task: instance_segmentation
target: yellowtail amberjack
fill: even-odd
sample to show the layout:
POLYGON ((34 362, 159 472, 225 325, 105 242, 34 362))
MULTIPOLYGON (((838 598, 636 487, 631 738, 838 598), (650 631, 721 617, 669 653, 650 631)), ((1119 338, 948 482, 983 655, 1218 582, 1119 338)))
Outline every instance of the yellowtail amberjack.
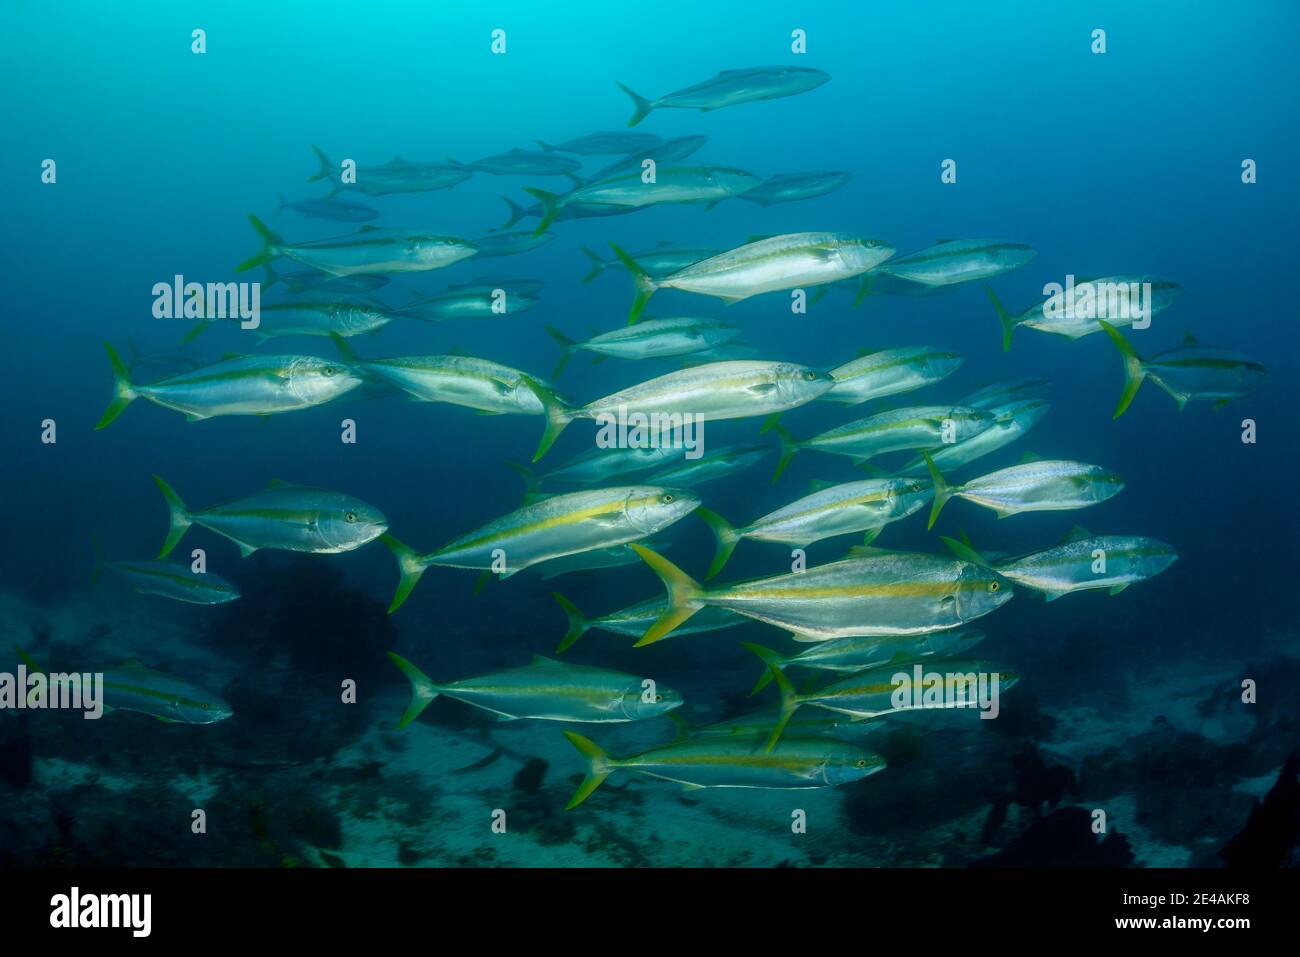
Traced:
POLYGON ((1179 284, 1147 275, 1117 275, 1102 278, 1077 280, 1070 288, 1071 294, 1068 310, 1058 296, 1050 297, 1016 315, 1009 313, 989 287, 984 288, 1002 323, 1004 351, 1009 351, 1014 330, 1020 325, 1061 336, 1073 341, 1101 330, 1100 319, 1114 326, 1129 326, 1145 311, 1147 319, 1169 307, 1182 291, 1179 284), (1149 283, 1150 296, 1141 302, 1131 291, 1136 288, 1146 289, 1149 283))
POLYGON ((959 659, 938 659, 921 666, 923 679, 933 676, 933 686, 922 685, 900 699, 899 689, 912 684, 913 666, 903 661, 891 662, 862 671, 811 692, 799 693, 784 674, 778 656, 768 649, 749 643, 741 643, 766 663, 781 692, 781 708, 777 723, 765 745, 769 751, 775 747, 791 716, 805 704, 844 714, 856 719, 868 719, 901 712, 934 709, 981 707, 980 688, 997 695, 1018 683, 1019 675, 981 660, 959 659))
POLYGON ((536 306, 540 301, 541 282, 532 280, 499 280, 456 285, 435 296, 421 296, 400 309, 400 315, 432 322, 439 322, 460 319, 490 319, 519 314, 536 306))
POLYGON ((191 604, 212 605, 236 600, 242 596, 238 586, 211 572, 195 573, 189 564, 159 560, 107 561, 102 558, 98 542, 92 540, 95 552, 95 563, 92 581, 97 580, 101 569, 106 569, 118 575, 137 593, 159 596, 191 604))
POLYGON ((388 612, 393 612, 404 602, 427 568, 433 565, 490 571, 505 579, 534 564, 590 550, 627 543, 653 535, 691 513, 701 502, 692 491, 654 486, 624 486, 552 496, 524 506, 450 542, 442 548, 423 555, 389 535, 382 537, 397 558, 400 580, 388 612))
POLYGON ((339 184, 341 168, 331 162, 320 148, 313 145, 312 149, 320 164, 318 172, 307 181, 332 180, 331 196, 341 191, 352 189, 371 195, 421 192, 448 189, 470 178, 474 173, 474 168, 452 161, 445 162, 429 161, 410 161, 395 156, 389 163, 376 165, 357 165, 356 170, 356 183, 345 186, 339 184))
POLYGON ((684 704, 680 694, 650 679, 597 667, 581 666, 537 656, 528 665, 457 681, 437 683, 404 658, 390 651, 388 655, 407 678, 412 687, 412 699, 397 727, 405 728, 440 694, 497 714, 502 721, 524 718, 592 723, 618 723, 645 720, 663 715, 684 704))
POLYGON ((856 745, 828 738, 790 738, 766 753, 762 749, 762 738, 715 736, 688 738, 622 758, 612 757, 593 741, 568 730, 564 734, 588 762, 586 777, 566 806, 566 811, 580 805, 615 770, 627 770, 678 783, 691 790, 709 787, 780 789, 809 789, 835 786, 863 779, 885 768, 884 757, 856 745))
POLYGON ((775 175, 739 197, 766 207, 780 203, 800 201, 821 196, 842 188, 850 179, 849 173, 830 171, 775 175))
POLYGON ((867 543, 886 525, 916 512, 929 500, 932 490, 930 483, 924 479, 895 477, 837 484, 819 490, 737 528, 717 513, 702 507, 695 513, 708 524, 717 539, 716 554, 705 578, 710 580, 719 573, 740 541, 745 538, 779 543, 801 548, 818 541, 839 535, 871 531, 867 543))
POLYGON ((428 271, 445 267, 474 255, 476 250, 468 241, 414 229, 365 227, 357 232, 342 236, 291 244, 287 243, 254 215, 249 213, 248 217, 264 243, 260 252, 236 266, 234 272, 241 272, 283 256, 335 276, 358 274, 393 274, 428 271))
MULTIPOLYGON (((857 636, 816 643, 795 654, 783 655, 769 650, 770 659, 783 669, 795 666, 816 670, 854 673, 887 663, 894 664, 928 657, 963 657, 985 638, 985 633, 976 629, 959 629, 912 636, 857 636)), ((772 680, 772 671, 765 667, 751 694, 758 692, 772 680)), ((762 647, 750 644, 751 648, 762 647)))
MULTIPOLYGON (((259 326, 253 332, 260 342, 273 337, 292 336, 328 337, 332 335, 350 337, 377 332, 399 317, 398 313, 378 303, 331 300, 311 300, 305 298, 290 302, 261 305, 259 326)), ((198 329, 207 328, 204 322, 198 329)))
MULTIPOLYGON (((595 618, 587 618, 573 602, 557 592, 552 596, 567 615, 568 629, 556 649, 556 654, 565 651, 588 630, 596 629, 639 638, 649 627, 670 610, 667 598, 661 595, 595 618)), ((746 618, 727 609, 708 606, 664 637, 674 637, 723 629, 743 623, 746 618)))
POLYGON ((917 252, 894 258, 887 264, 880 267, 879 272, 898 278, 931 286, 941 286, 991 278, 1021 267, 1037 256, 1036 250, 1026 245, 983 239, 969 240, 947 240, 917 252))
POLYGON ((993 572, 1017 584, 1043 593, 1049 602, 1072 592, 1107 588, 1113 596, 1133 583, 1154 577, 1170 567, 1179 557, 1173 546, 1152 538, 1136 536, 1096 536, 1077 525, 1061 544, 1040 551, 994 561, 986 559, 967 544, 941 536, 952 552, 965 561, 982 563, 993 572))
MULTIPOLYGON (((231 706, 218 695, 191 683, 150 668, 133 659, 102 673, 103 712, 130 711, 148 715, 166 723, 209 724, 230 718, 234 714, 231 706)), ((81 675, 46 671, 30 658, 20 647, 18 653, 30 671, 45 675, 51 684, 67 685, 81 679, 81 675)))
POLYGON ((630 210, 663 203, 702 203, 711 206, 725 199, 741 195, 761 182, 759 177, 740 169, 705 166, 664 165, 657 167, 654 182, 644 182, 644 171, 639 168, 583 184, 564 194, 559 194, 535 188, 524 188, 542 204, 542 217, 534 235, 541 235, 565 208, 573 206, 613 207, 630 210))
POLYGON ((853 405, 887 396, 912 391, 942 380, 957 370, 963 362, 963 357, 955 352, 929 347, 904 347, 866 353, 848 363, 831 370, 835 385, 821 400, 853 405))
POLYGON ((960 497, 993 510, 999 519, 1024 512, 1080 509, 1101 503, 1119 493, 1125 487, 1122 477, 1101 467, 1067 460, 1033 460, 998 470, 956 485, 950 485, 927 453, 923 453, 934 484, 934 500, 927 528, 932 528, 942 508, 951 497, 960 497))
POLYGON ((1016 402, 1044 398, 1051 385, 1046 379, 1031 377, 1018 379, 1001 381, 985 385, 959 400, 957 405, 983 409, 990 409, 1016 402))
MULTIPOLYGON (((651 276, 657 278, 671 274, 690 265, 719 254, 719 250, 694 248, 676 247, 666 241, 653 249, 643 252, 632 254, 636 262, 651 276)), ((618 255, 608 260, 603 259, 586 246, 579 246, 592 262, 592 269, 581 279, 584 283, 592 281, 607 268, 626 268, 618 255)))
MULTIPOLYGON (((1032 428, 1050 410, 1050 404, 1043 399, 1023 399, 996 406, 972 405, 964 401, 960 405, 989 411, 994 417, 993 425, 964 440, 927 451, 935 465, 941 469, 954 470, 989 454, 1016 440, 1032 428)), ((923 455, 918 455, 898 471, 904 475, 922 475, 928 473, 928 466, 923 455)))
POLYGON ((990 428, 998 418, 993 412, 952 405, 908 407, 886 411, 833 428, 807 439, 796 439, 780 423, 777 416, 769 417, 761 431, 775 431, 780 441, 782 454, 772 481, 780 477, 797 451, 805 449, 847 456, 859 465, 879 455, 895 451, 936 449, 959 444, 990 428))
POLYGON ((569 405, 547 386, 534 381, 534 389, 546 410, 549 424, 533 460, 539 461, 565 427, 577 417, 610 421, 633 415, 657 416, 659 421, 690 416, 699 421, 751 417, 789 409, 812 401, 833 386, 831 374, 793 363, 755 360, 735 360, 709 363, 660 376, 580 406, 569 405))
POLYGON ((829 81, 830 75, 814 68, 783 66, 760 67, 722 71, 712 78, 652 100, 640 96, 622 84, 616 84, 634 101, 635 111, 627 126, 635 126, 653 110, 667 108, 695 109, 704 112, 745 103, 787 97, 811 90, 829 81))
POLYGON ((552 374, 557 379, 574 352, 585 351, 595 354, 594 363, 606 358, 634 360, 680 356, 712 349, 736 339, 741 333, 741 329, 716 320, 690 317, 672 317, 651 319, 594 336, 579 343, 550 326, 543 327, 560 345, 563 353, 552 374))
POLYGON ((197 524, 233 541, 245 557, 262 548, 325 554, 341 553, 358 548, 383 534, 387 528, 387 520, 379 510, 356 498, 337 492, 274 481, 267 488, 243 498, 197 510, 190 510, 175 491, 156 474, 153 478, 164 496, 169 512, 170 529, 158 557, 165 557, 173 549, 190 526, 197 524))
POLYGON ((612 155, 623 155, 636 151, 649 149, 662 141, 656 134, 619 132, 598 132, 552 144, 540 140, 536 141, 543 150, 550 151, 571 152, 589 156, 612 155))
POLYGON ((1189 400, 1210 401, 1219 406, 1254 392, 1266 379, 1268 372, 1262 364, 1242 354, 1202 346, 1188 334, 1182 347, 1155 355, 1150 360, 1143 360, 1115 327, 1104 320, 1099 324, 1119 349, 1124 363, 1125 382, 1124 391, 1112 417, 1117 418, 1128 408, 1143 381, 1149 377, 1173 398, 1181 412, 1189 400))
POLYGON ((647 477, 647 481, 655 484, 676 485, 692 487, 732 475, 750 468, 769 455, 771 451, 768 446, 730 446, 711 448, 696 458, 687 458, 647 477))
POLYGON ((893 552, 859 547, 850 553, 852 557, 803 571, 710 588, 701 585, 660 555, 639 545, 632 546, 664 582, 670 608, 636 643, 641 646, 657 642, 705 607, 720 607, 786 629, 799 641, 821 641, 849 636, 923 634, 960 626, 991 612, 1012 597, 1013 591, 999 574, 980 564, 928 554, 893 552))
POLYGON ((736 302, 767 292, 814 286, 859 276, 892 256, 895 250, 881 240, 861 238, 840 233, 809 232, 780 235, 757 240, 693 264, 667 276, 653 277, 617 245, 610 244, 633 276, 636 294, 629 316, 629 324, 634 323, 655 291, 661 288, 672 288, 736 302))
POLYGON ((103 429, 112 423, 133 400, 141 398, 186 415, 188 422, 224 415, 267 415, 300 410, 329 402, 361 384, 361 377, 342 362, 307 356, 255 355, 235 357, 145 385, 132 383, 129 371, 111 345, 105 343, 114 378, 114 397, 94 428, 103 429))

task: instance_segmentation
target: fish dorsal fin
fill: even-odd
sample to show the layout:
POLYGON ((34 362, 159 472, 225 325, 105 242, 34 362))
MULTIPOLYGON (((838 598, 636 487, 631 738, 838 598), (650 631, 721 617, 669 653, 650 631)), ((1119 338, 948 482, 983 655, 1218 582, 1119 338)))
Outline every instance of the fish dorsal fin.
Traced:
POLYGON ((1093 533, 1087 529, 1079 525, 1074 525, 1062 540, 1061 544, 1082 540, 1093 537, 1093 533))
POLYGON ((958 241, 950 238, 939 238, 935 240, 935 244, 941 244, 954 242, 958 241))
POLYGON ((1191 332, 1186 332, 1182 340, 1181 345, 1184 347, 1195 347, 1200 345, 1199 341, 1191 332))
POLYGON ((1019 464, 1025 464, 1040 461, 1042 457, 1038 454, 1031 451, 1028 451, 1023 454, 1019 460, 1019 464))
POLYGON ((809 482, 810 491, 814 493, 834 486, 836 483, 829 480, 818 479, 814 479, 809 482))
POLYGON ((563 663, 551 658, 539 655, 534 655, 531 661, 531 665, 540 667, 551 666, 561 666, 563 663))
POLYGON ((776 234, 756 234, 746 237, 746 244, 760 242, 772 238, 776 234))
POLYGON ((859 358, 867 356, 874 354, 878 350, 874 350, 864 347, 860 347, 858 350, 857 355, 859 358))
POLYGON ((379 230, 381 227, 376 226, 368 224, 362 225, 358 231, 361 233, 367 233, 379 230))
POLYGON ((222 355, 222 361, 231 360, 238 360, 246 357, 247 354, 231 352, 227 352, 222 355))
POLYGON ((140 672, 151 671, 146 664, 137 658, 131 658, 118 665, 118 670, 140 672))
POLYGON ((389 165, 400 166, 410 165, 408 161, 399 155, 395 155, 391 160, 389 165))
POLYGON ((273 477, 269 481, 267 487, 270 488, 282 488, 287 487, 291 484, 281 479, 273 477))
POLYGON ((846 557, 853 558, 861 558, 892 554, 894 550, 864 544, 851 547, 846 554, 846 557))

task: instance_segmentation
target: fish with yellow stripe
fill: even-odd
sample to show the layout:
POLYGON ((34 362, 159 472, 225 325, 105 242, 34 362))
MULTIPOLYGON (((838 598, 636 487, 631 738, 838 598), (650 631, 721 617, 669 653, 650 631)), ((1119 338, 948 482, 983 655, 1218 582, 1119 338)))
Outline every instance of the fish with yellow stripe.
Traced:
POLYGON ((798 641, 821 641, 857 635, 918 635, 960 626, 993 611, 1012 597, 1013 588, 994 570, 966 561, 925 554, 856 548, 847 559, 792 573, 706 589, 662 556, 635 543, 631 546, 664 582, 670 604, 666 611, 635 645, 656 643, 705 607, 724 608, 789 631, 798 641))
POLYGON ((565 735, 587 762, 587 774, 565 807, 568 811, 584 802, 614 771, 625 770, 682 784, 689 790, 704 788, 812 789, 835 786, 858 781, 886 768, 883 757, 856 745, 834 739, 813 737, 787 739, 768 752, 763 750, 761 737, 708 736, 682 739, 626 757, 614 757, 590 739, 566 730, 565 735))
POLYGON ((451 682, 435 682, 404 657, 389 651, 389 657, 410 682, 413 698, 397 726, 404 729, 440 694, 496 714, 499 720, 534 719, 597 723, 618 723, 644 720, 664 715, 685 703, 679 693, 653 680, 598 667, 582 666, 537 656, 527 665, 451 682))
POLYGON ((381 537, 398 559, 400 580, 389 610, 390 614, 402 605, 426 569, 432 565, 490 571, 504 579, 533 565, 561 557, 635 541, 653 535, 689 514, 701 503, 698 495, 688 490, 649 485, 615 487, 557 495, 527 504, 424 555, 389 535, 381 537))

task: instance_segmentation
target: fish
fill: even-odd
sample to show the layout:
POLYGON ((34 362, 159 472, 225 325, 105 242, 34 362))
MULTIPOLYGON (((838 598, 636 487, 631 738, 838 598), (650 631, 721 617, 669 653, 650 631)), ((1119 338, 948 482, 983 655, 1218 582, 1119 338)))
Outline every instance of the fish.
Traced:
POLYGON ((333 333, 346 338, 377 332, 398 318, 399 314, 378 303, 341 300, 318 300, 311 297, 288 302, 267 304, 260 307, 259 324, 254 331, 260 342, 274 337, 295 336, 328 337, 333 333))
POLYGON ((995 412, 948 405, 906 407, 879 413, 838 426, 806 439, 797 439, 780 424, 778 417, 768 417, 762 431, 774 431, 780 441, 781 457, 772 481, 780 477, 797 451, 805 449, 847 456, 860 464, 876 456, 895 451, 936 449, 961 443, 991 427, 996 420, 995 412))
POLYGON ((770 448, 762 446, 725 446, 711 449, 697 458, 689 457, 647 477, 647 481, 657 484, 677 485, 691 487, 732 475, 755 465, 770 453, 770 448))
POLYGON ((577 153, 583 155, 625 155, 633 152, 650 149, 663 141, 656 134, 619 132, 600 132, 570 139, 553 145, 539 140, 538 144, 544 150, 577 153))
POLYGON ((941 675, 942 688, 923 689, 935 697, 931 703, 898 705, 894 697, 904 683, 901 679, 910 677, 903 662, 891 662, 855 673, 816 690, 805 693, 798 692, 784 674, 777 655, 764 647, 743 641, 742 646, 754 653, 766 663, 781 692, 781 708, 777 722, 765 746, 770 752, 779 741, 789 719, 803 705, 812 705, 862 720, 907 711, 979 706, 978 691, 981 676, 994 685, 996 694, 1019 683, 1019 674, 984 661, 967 659, 941 659, 926 667, 926 672, 941 675))
MULTIPOLYGON (((638 564, 641 559, 624 544, 594 549, 563 557, 545 561, 530 567, 529 571, 537 572, 544 581, 579 571, 587 571, 638 564)), ((661 550, 667 546, 661 543, 655 546, 661 550)))
POLYGON ((1116 420, 1127 410, 1143 381, 1149 378, 1174 399, 1180 412, 1189 401, 1210 401, 1219 406, 1255 392, 1267 378, 1268 370, 1259 362, 1243 354, 1202 346, 1189 333, 1181 347, 1158 354, 1144 361, 1114 325, 1102 320, 1098 323, 1120 351, 1124 366, 1125 383, 1123 392, 1113 415, 1116 420))
MULTIPOLYGON (((572 219, 595 218, 636 212, 638 207, 603 204, 588 204, 573 203, 563 205, 555 215, 555 221, 564 221, 572 219)), ((508 229, 525 218, 542 218, 547 211, 541 202, 527 208, 522 207, 508 197, 500 197, 508 206, 510 213, 508 220, 496 229, 501 230, 508 229)), ((534 229, 529 235, 536 237, 547 234, 534 229)))
POLYGON ((843 172, 810 172, 806 173, 776 175, 742 194, 740 198, 766 207, 774 204, 806 200, 831 193, 846 185, 851 175, 843 172))
POLYGON ((530 187, 524 189, 542 204, 542 218, 535 231, 535 236, 544 233, 561 211, 569 205, 639 208, 662 203, 704 203, 710 205, 739 195, 759 184, 759 178, 743 170, 723 167, 666 165, 656 167, 654 182, 646 183, 643 170, 638 169, 581 185, 567 193, 561 194, 530 187))
POLYGON ((848 363, 831 370, 835 383, 831 390, 821 397, 824 401, 855 405, 874 399, 915 390, 942 380, 958 370, 964 358, 955 352, 931 347, 901 347, 866 353, 848 363))
POLYGON ((753 68, 722 71, 713 78, 651 100, 642 97, 621 83, 617 84, 634 102, 634 113, 627 125, 632 128, 638 124, 653 110, 668 108, 696 109, 705 112, 745 103, 793 96, 819 87, 831 79, 829 74, 813 68, 782 66, 765 66, 753 68))
POLYGON ((676 444, 605 448, 595 445, 553 470, 538 475, 526 466, 515 463, 507 463, 524 477, 527 492, 534 492, 543 484, 587 484, 667 466, 682 459, 688 451, 683 443, 676 444))
POLYGON ((283 283, 291 293, 348 294, 373 291, 388 284, 389 278, 385 275, 360 273, 343 276, 332 276, 314 269, 291 273, 278 273, 268 262, 263 265, 267 278, 263 286, 264 290, 269 289, 277 283, 283 283))
POLYGON ((933 286, 942 286, 991 278, 1017 269, 1031 261, 1038 254, 1033 248, 1023 244, 1001 242, 996 240, 977 239, 973 240, 948 240, 911 254, 895 257, 879 268, 879 272, 898 278, 933 286))
POLYGON ((476 250, 476 259, 516 255, 531 251, 548 243, 554 238, 554 234, 548 232, 537 235, 532 231, 525 230, 505 233, 492 233, 468 241, 476 250))
POLYGON ((379 217, 379 212, 370 207, 334 198, 330 197, 289 202, 281 194, 276 212, 277 214, 287 209, 306 217, 347 222, 368 222, 379 217))
POLYGON ((700 504, 700 498, 689 490, 649 486, 621 486, 556 495, 521 507, 448 543, 441 548, 423 555, 388 534, 381 538, 397 558, 400 580, 389 608, 390 615, 401 606, 429 566, 440 566, 491 571, 503 579, 541 562, 594 549, 623 544, 654 535, 686 516, 700 504))
MULTIPOLYGON (((574 603, 558 592, 551 595, 567 616, 568 629, 555 650, 557 654, 564 652, 589 630, 596 629, 638 638, 652 625, 669 610, 668 599, 660 595, 595 618, 587 618, 574 603)), ((688 621, 666 634, 665 638, 719 630, 745 623, 744 617, 724 608, 707 607, 701 610, 688 621)))
POLYGON ((144 385, 133 383, 128 370, 112 346, 105 343, 114 379, 112 400, 96 425, 97 430, 107 428, 135 398, 143 398, 158 405, 185 414, 189 422, 225 415, 267 415, 294 411, 324 404, 361 385, 362 378, 344 363, 308 356, 284 355, 262 355, 240 356, 144 385))
POLYGON ((240 599, 242 593, 235 584, 211 572, 196 573, 189 564, 157 560, 104 560, 100 554, 99 544, 95 542, 95 565, 92 580, 97 580, 101 570, 108 570, 119 576, 134 592, 162 597, 191 604, 207 605, 220 604, 240 599))
MULTIPOLYGON (((668 275, 695 263, 719 254, 717 250, 680 247, 664 242, 653 249, 637 254, 632 258, 652 277, 659 278, 668 275)), ((582 282, 590 282, 608 268, 625 268, 621 259, 616 256, 608 260, 603 259, 584 244, 580 248, 592 262, 592 269, 583 277, 582 282)))
POLYGON ((1004 351, 1009 351, 1015 328, 1022 326, 1061 336, 1073 341, 1101 330, 1100 320, 1104 320, 1117 327, 1131 325, 1139 311, 1130 290, 1135 286, 1150 285, 1150 296, 1146 304, 1150 317, 1162 312, 1178 298, 1182 287, 1177 283, 1148 275, 1117 275, 1100 278, 1079 280, 1068 287, 1075 297, 1068 311, 1055 295, 1015 315, 1008 312, 991 289, 984 285, 985 293, 993 305, 1002 325, 1004 351))
MULTIPOLYGON (((986 637, 983 631, 976 629, 958 629, 920 635, 898 636, 855 636, 811 644, 798 653, 782 655, 769 650, 770 659, 783 669, 795 666, 816 670, 855 673, 880 665, 893 664, 929 657, 963 657, 986 637)), ((773 676, 770 668, 765 667, 751 694, 755 694, 771 682, 773 676)))
POLYGON ((655 681, 599 667, 582 666, 537 656, 527 665, 470 678, 440 683, 432 680, 408 660, 390 650, 387 655, 409 681, 413 698, 396 727, 405 728, 440 694, 496 714, 499 720, 534 719, 589 723, 621 723, 651 719, 666 714, 685 703, 679 693, 655 681))
POLYGON ((730 787, 774 789, 810 789, 835 786, 860 780, 884 769, 885 759, 854 744, 818 737, 788 739, 766 754, 760 751, 762 739, 709 737, 687 738, 622 758, 612 757, 595 743, 575 732, 563 732, 588 763, 585 778, 564 808, 569 811, 584 802, 615 770, 626 770, 682 784, 689 790, 710 787, 730 787))
POLYGON ((934 499, 927 528, 932 528, 946 502, 957 496, 994 510, 999 519, 1029 511, 1051 511, 1084 508, 1104 502, 1120 492, 1125 484, 1121 476, 1098 466, 1067 460, 1034 460, 1004 468, 956 485, 950 485, 928 454, 923 453, 933 482, 934 499))
MULTIPOLYGON (((141 713, 155 718, 162 722, 205 725, 228 719, 233 716, 233 709, 222 697, 187 681, 148 667, 138 660, 132 659, 102 673, 102 706, 104 712, 125 711, 141 713)), ((33 661, 20 647, 19 653, 30 672, 46 675, 50 684, 66 688, 74 679, 80 681, 80 673, 48 672, 33 661)))
POLYGON ((235 267, 235 272, 241 272, 284 256, 335 276, 362 274, 422 272, 445 267, 474 255, 476 251, 467 241, 418 230, 364 226, 357 232, 339 237, 288 244, 252 214, 247 216, 264 243, 259 252, 235 267))
POLYGON ((534 388, 546 411, 549 424, 533 460, 538 461, 568 424, 576 418, 605 419, 636 413, 666 417, 693 415, 702 421, 750 417, 793 408, 811 401, 829 389, 833 383, 830 374, 792 363, 756 360, 737 360, 704 364, 663 375, 578 406, 570 404, 545 385, 534 381, 534 388))
MULTIPOLYGON (((877 534, 885 525, 906 517, 922 508, 932 495, 931 483, 922 479, 895 477, 836 484, 816 491, 737 528, 716 512, 702 507, 695 512, 710 528, 716 539, 716 553, 704 579, 713 579, 726 564, 738 543, 745 538, 803 548, 818 541, 840 535, 870 531, 877 534)), ((875 538, 873 533, 864 544, 875 538)))
POLYGON ((581 169, 581 163, 569 157, 562 156, 550 151, 526 150, 516 148, 507 152, 489 156, 469 164, 470 169, 496 175, 551 176, 571 174, 581 169))
POLYGON ((330 161, 319 147, 312 145, 312 149, 320 163, 318 172, 307 181, 333 180, 331 195, 349 188, 371 195, 382 195, 402 193, 414 193, 449 189, 470 178, 475 169, 453 161, 442 162, 410 161, 395 156, 389 163, 378 165, 358 165, 355 169, 355 183, 344 185, 338 182, 340 167, 330 161))
POLYGON ((264 489, 248 496, 192 511, 169 484, 158 475, 152 477, 163 495, 169 514, 169 532, 157 557, 164 558, 173 550, 191 525, 200 525, 234 542, 244 558, 261 549, 273 549, 320 554, 333 554, 355 550, 387 532, 387 520, 378 509, 352 496, 328 490, 273 481, 264 489))
POLYGON ((1108 589, 1114 596, 1135 582, 1147 580, 1167 570, 1179 557, 1173 546, 1153 538, 1140 536, 1097 536, 1076 525, 1060 545, 1039 551, 994 561, 982 556, 969 545, 940 535, 953 554, 965 561, 976 561, 1016 585, 1043 593, 1048 602, 1078 591, 1108 589))
MULTIPOLYGON (((990 413, 995 417, 992 425, 972 436, 955 444, 927 450, 935 465, 943 470, 954 470, 989 454, 1015 441, 1031 429, 1050 410, 1050 404, 1041 398, 1010 401, 1004 405, 987 407, 971 406, 990 413)), ((927 475, 929 467, 924 457, 919 454, 898 471, 902 475, 927 475)))
POLYGON ((1050 386, 1049 381, 1039 378, 1029 377, 1019 379, 996 382, 982 387, 958 400, 956 404, 979 409, 990 409, 1018 401, 1037 399, 1042 399, 1050 386))
POLYGON ((442 294, 417 299, 400 309, 401 316, 435 322, 469 318, 491 318, 522 313, 534 307, 541 301, 537 291, 541 284, 534 286, 525 281, 518 284, 507 280, 498 285, 464 285, 452 287, 442 294))
POLYGON ((637 294, 629 315, 629 324, 634 323, 655 291, 661 288, 671 288, 736 302, 767 292, 812 286, 857 276, 875 267, 893 254, 893 249, 881 240, 860 238, 841 233, 810 232, 779 235, 751 242, 661 277, 653 277, 617 245, 610 245, 632 274, 637 294))
POLYGON ((164 378, 182 371, 193 371, 205 364, 198 351, 184 346, 156 353, 142 354, 133 339, 127 338, 129 361, 125 364, 129 372, 133 373, 140 367, 162 370, 166 374, 160 374, 158 378, 164 378))
POLYGON ((857 549, 849 558, 800 571, 707 589, 660 555, 636 543, 633 548, 664 583, 671 608, 647 630, 634 647, 656 643, 704 607, 721 607, 789 631, 797 641, 819 641, 861 635, 914 635, 960 627, 999 608, 1015 592, 1000 574, 982 564, 921 553, 889 552, 877 549, 857 549))
POLYGON ((696 134, 660 141, 648 149, 635 149, 601 169, 585 177, 585 182, 596 182, 622 173, 641 172, 644 159, 653 159, 658 167, 677 163, 695 154, 708 142, 708 136, 696 134))
POLYGON ((713 348, 740 337, 741 329, 716 320, 693 317, 670 317, 646 320, 596 335, 586 341, 575 341, 549 325, 544 327, 546 332, 561 345, 563 353, 552 374, 553 379, 558 377, 574 353, 581 351, 595 353, 598 362, 601 358, 616 358, 626 360, 640 360, 685 355, 713 348))

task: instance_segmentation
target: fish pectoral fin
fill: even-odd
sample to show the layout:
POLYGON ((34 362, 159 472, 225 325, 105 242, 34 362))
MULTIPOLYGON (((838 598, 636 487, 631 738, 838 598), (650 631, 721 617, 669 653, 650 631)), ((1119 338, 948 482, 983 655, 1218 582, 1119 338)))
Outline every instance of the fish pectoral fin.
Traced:
POLYGON ((746 392, 750 394, 762 396, 770 394, 776 390, 777 386, 775 382, 761 382, 747 387, 746 392))
POLYGON ((174 719, 170 718, 159 715, 158 716, 154 716, 156 720, 165 723, 181 723, 174 719))
POLYGON ((506 722, 519 720, 519 716, 505 714, 503 713, 498 713, 496 717, 496 722, 506 722))
POLYGON ((821 642, 823 639, 817 636, 799 632, 792 631, 791 636, 792 640, 802 643, 810 643, 821 642))
POLYGON ((1128 587, 1130 583, 1123 583, 1110 588, 1108 593, 1112 596, 1117 595, 1122 592, 1128 587))
POLYGON ((204 420, 211 417, 205 414, 195 413, 188 413, 184 416, 187 422, 192 422, 204 420))
POLYGON ((251 546, 237 541, 236 543, 240 551, 241 557, 246 558, 253 554, 253 553, 259 549, 255 546, 251 546))
POLYGON ((686 782, 682 782, 682 787, 685 792, 690 792, 704 789, 704 785, 686 782))

